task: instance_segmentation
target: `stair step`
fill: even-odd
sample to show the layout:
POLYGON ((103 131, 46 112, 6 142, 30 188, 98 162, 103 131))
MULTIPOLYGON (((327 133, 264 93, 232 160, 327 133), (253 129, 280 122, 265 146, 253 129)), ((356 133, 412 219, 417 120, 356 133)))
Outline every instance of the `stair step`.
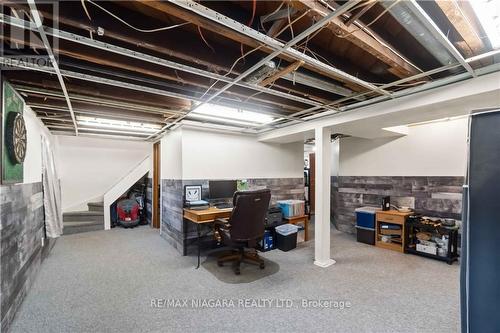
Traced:
POLYGON ((103 222, 104 220, 104 212, 94 211, 77 211, 73 212, 67 212, 63 214, 63 222, 103 222))
POLYGON ((64 222, 63 225, 64 229, 63 230, 63 235, 67 235, 80 233, 94 231, 104 230, 104 223, 102 222, 90 221, 79 221, 77 222, 64 222))
POLYGON ((102 212, 104 211, 104 207, 103 202, 91 202, 87 204, 89 211, 93 211, 102 212))

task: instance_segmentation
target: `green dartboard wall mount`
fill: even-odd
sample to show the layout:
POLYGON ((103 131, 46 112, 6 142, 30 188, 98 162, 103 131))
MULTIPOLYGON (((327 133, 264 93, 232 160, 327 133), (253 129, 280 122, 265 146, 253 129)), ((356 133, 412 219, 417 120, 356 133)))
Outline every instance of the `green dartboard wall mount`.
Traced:
POLYGON ((4 81, 2 89, 2 166, 2 184, 10 184, 23 182, 23 165, 26 154, 27 144, 27 135, 26 128, 23 116, 24 102, 16 93, 10 84, 4 81))

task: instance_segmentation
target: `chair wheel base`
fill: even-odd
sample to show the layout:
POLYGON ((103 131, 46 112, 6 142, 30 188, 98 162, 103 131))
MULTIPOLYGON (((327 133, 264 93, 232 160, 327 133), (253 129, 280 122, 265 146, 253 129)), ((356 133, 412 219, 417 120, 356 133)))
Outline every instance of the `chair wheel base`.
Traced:
POLYGON ((252 264, 257 266, 261 269, 265 269, 265 262, 259 256, 257 252, 247 252, 240 248, 232 251, 231 253, 220 256, 217 259, 217 266, 222 267, 225 262, 233 262, 233 270, 236 275, 241 275, 240 265, 242 262, 252 264))

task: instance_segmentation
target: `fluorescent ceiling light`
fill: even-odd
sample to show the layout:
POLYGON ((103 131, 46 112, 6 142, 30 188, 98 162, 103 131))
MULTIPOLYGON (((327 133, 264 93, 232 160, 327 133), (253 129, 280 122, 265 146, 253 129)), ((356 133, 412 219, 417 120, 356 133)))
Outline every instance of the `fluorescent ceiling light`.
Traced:
POLYGON ((227 124, 231 124, 249 126, 253 126, 256 124, 254 123, 248 122, 231 119, 211 116, 209 115, 199 114, 192 112, 189 116, 192 118, 200 119, 205 120, 209 120, 227 123, 227 124))
POLYGON ((491 44, 494 49, 500 48, 500 0, 474 0, 469 2, 476 14, 483 28, 484 29, 491 44))
POLYGON ((127 121, 107 119, 103 118, 98 118, 82 116, 77 116, 77 124, 83 126, 87 126, 97 128, 112 129, 128 131, 133 131, 153 133, 161 129, 160 125, 145 123, 127 121))
POLYGON ((235 108, 210 104, 203 104, 193 110, 189 115, 196 118, 219 121, 228 123, 244 125, 267 124, 273 122, 274 118, 268 115, 250 111, 243 110, 235 108))
POLYGON ((132 131, 116 130, 104 128, 95 128, 79 127, 79 130, 86 131, 99 132, 100 134, 105 133, 113 133, 119 135, 124 135, 122 134, 141 136, 145 137, 149 136, 149 133, 140 132, 136 131, 132 131))

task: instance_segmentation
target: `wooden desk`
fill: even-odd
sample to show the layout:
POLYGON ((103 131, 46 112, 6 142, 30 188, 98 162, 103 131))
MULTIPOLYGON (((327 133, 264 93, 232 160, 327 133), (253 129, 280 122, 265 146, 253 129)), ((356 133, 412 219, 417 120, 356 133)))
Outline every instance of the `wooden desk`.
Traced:
POLYGON ((213 222, 216 218, 229 218, 233 209, 234 208, 225 208, 221 209, 214 207, 210 207, 210 208, 203 210, 184 209, 184 218, 194 223, 200 224, 201 223, 209 223, 213 222))
POLYGON ((404 213, 395 210, 389 210, 387 211, 377 211, 376 214, 375 242, 375 246, 396 251, 400 252, 404 252, 405 244, 405 222, 407 217, 415 213, 412 212, 404 213), (380 226, 381 223, 389 224, 393 224, 401 226, 401 237, 398 242, 394 241, 390 243, 386 243, 381 241, 380 226))
POLYGON ((225 208, 221 209, 214 207, 210 207, 210 208, 203 210, 184 209, 183 217, 187 220, 197 225, 197 237, 198 249, 197 264, 196 269, 198 269, 200 265, 201 243, 201 225, 206 223, 210 223, 214 222, 217 218, 229 218, 233 209, 234 208, 225 208))
POLYGON ((288 217, 284 217, 284 218, 289 224, 293 224, 295 225, 302 222, 304 227, 304 241, 308 241, 308 215, 304 215, 302 216, 288 217))

